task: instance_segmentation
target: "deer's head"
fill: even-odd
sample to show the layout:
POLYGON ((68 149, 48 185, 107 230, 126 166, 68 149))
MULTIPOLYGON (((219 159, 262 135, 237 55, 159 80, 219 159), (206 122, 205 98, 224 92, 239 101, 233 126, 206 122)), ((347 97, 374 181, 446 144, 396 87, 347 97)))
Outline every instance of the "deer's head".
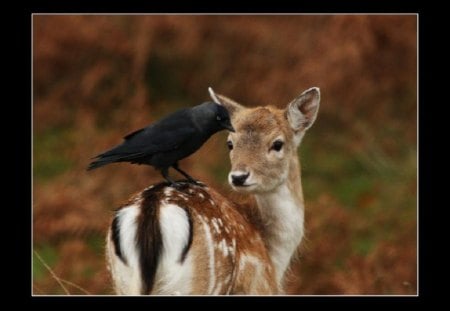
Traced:
POLYGON ((232 123, 237 132, 229 134, 227 143, 230 150, 231 168, 228 179, 231 186, 237 191, 258 193, 271 191, 286 181, 289 175, 291 159, 297 156, 297 149, 307 129, 311 127, 316 118, 319 106, 320 98, 319 88, 314 87, 305 91, 299 96, 289 103, 285 109, 278 109, 272 106, 251 108, 247 108, 222 95, 216 94, 210 89, 211 97, 217 102, 225 106, 229 111, 232 123))

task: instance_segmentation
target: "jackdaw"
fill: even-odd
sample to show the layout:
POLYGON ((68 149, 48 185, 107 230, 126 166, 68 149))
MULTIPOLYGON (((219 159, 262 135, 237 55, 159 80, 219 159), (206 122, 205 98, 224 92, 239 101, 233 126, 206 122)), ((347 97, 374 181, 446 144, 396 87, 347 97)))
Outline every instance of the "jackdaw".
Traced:
POLYGON ((176 186, 176 183, 169 177, 168 172, 169 168, 172 167, 186 177, 190 182, 197 183, 192 177, 178 167, 178 161, 190 155, 200 148, 213 134, 224 129, 234 132, 234 129, 231 123, 229 114, 225 107, 213 102, 207 102, 190 108, 181 109, 146 127, 135 131, 124 137, 124 142, 109 150, 94 157, 87 170, 91 170, 115 162, 129 162, 135 164, 146 164, 155 167, 172 186, 176 186))

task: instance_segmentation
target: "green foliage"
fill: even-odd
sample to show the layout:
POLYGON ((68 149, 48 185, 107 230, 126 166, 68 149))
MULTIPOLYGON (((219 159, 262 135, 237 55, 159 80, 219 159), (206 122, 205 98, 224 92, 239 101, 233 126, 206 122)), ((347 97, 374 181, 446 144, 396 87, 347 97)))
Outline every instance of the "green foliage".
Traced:
POLYGON ((100 253, 104 251, 105 246, 105 239, 103 236, 93 235, 87 239, 87 244, 92 250, 97 252, 100 253))
POLYGON ((363 256, 367 256, 372 250, 376 244, 377 241, 372 237, 368 236, 357 236, 353 242, 352 243, 352 248, 356 254, 363 256))
POLYGON ((36 181, 48 181, 57 176, 71 169, 73 162, 68 156, 73 141, 72 138, 73 132, 67 128, 52 128, 40 133, 34 133, 33 142, 33 175, 36 181))
POLYGON ((333 190, 334 195, 342 202, 343 206, 351 208, 355 207, 359 198, 366 193, 371 190, 373 185, 373 179, 369 176, 360 175, 358 176, 353 176, 341 179, 341 182, 337 183, 333 190))
POLYGON ((83 277, 88 279, 93 277, 94 276, 96 271, 95 272, 95 268, 88 265, 85 267, 84 268, 82 274, 83 277))
MULTIPOLYGON (((35 245, 34 249, 40 256, 45 263, 51 268, 57 263, 59 257, 57 251, 55 247, 49 244, 38 246, 35 245)), ((49 274, 48 270, 44 265, 39 259, 33 251, 33 280, 39 280, 43 278, 49 274)))

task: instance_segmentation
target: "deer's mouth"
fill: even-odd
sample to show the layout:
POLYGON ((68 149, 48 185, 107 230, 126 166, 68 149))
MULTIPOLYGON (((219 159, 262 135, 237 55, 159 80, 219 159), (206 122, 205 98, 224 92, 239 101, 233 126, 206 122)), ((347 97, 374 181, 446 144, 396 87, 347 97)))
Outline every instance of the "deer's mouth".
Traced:
POLYGON ((247 187, 256 186, 256 183, 251 183, 253 184, 246 184, 239 186, 236 187, 247 187))
POLYGON ((232 188, 237 191, 240 192, 250 192, 258 187, 256 183, 251 183, 253 184, 234 185, 232 183, 232 188))

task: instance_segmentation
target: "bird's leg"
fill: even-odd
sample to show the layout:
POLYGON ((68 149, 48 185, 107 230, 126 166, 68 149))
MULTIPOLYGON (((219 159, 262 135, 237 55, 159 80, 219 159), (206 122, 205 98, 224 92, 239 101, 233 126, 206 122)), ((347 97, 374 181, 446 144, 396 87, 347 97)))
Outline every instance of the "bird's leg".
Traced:
POLYGON ((192 183, 197 185, 201 185, 201 183, 197 181, 192 177, 188 174, 179 168, 178 163, 175 163, 175 164, 171 166, 180 173, 187 178, 188 181, 192 183))
POLYGON ((172 180, 169 176, 168 172, 168 168, 163 168, 162 170, 161 168, 161 173, 165 180, 169 182, 171 187, 176 187, 176 182, 172 180))

